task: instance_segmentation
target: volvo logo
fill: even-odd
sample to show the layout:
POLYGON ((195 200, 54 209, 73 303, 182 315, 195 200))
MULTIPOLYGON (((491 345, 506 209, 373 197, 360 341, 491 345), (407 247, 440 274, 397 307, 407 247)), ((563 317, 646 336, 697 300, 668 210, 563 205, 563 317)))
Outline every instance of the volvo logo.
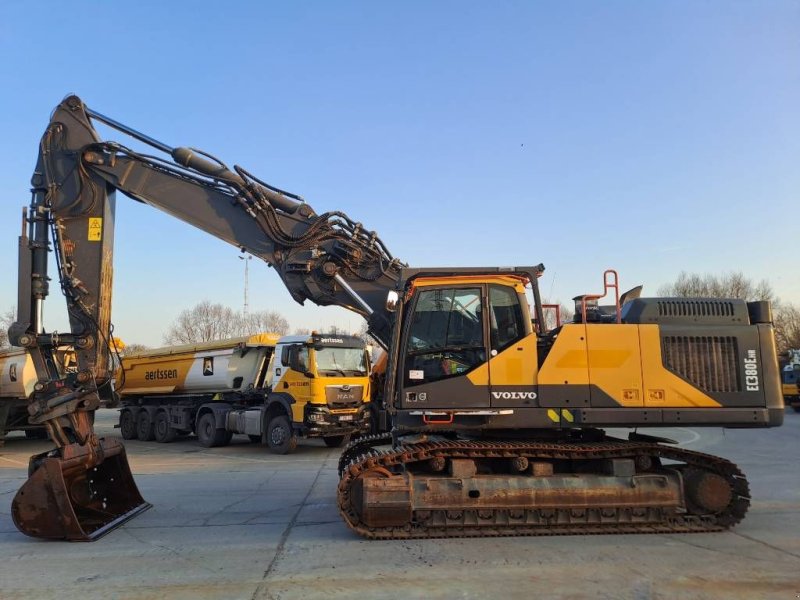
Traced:
POLYGON ((534 400, 537 398, 537 394, 534 392, 529 392, 512 391, 508 392, 492 392, 493 397, 498 400, 523 400, 525 399, 530 400, 534 400))

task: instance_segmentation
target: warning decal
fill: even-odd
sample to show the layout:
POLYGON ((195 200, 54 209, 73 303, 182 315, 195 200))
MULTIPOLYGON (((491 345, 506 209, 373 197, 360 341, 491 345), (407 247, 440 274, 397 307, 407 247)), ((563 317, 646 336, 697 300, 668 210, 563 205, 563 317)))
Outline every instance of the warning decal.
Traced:
POLYGON ((102 218, 89 218, 88 229, 88 241, 101 241, 102 237, 102 218))

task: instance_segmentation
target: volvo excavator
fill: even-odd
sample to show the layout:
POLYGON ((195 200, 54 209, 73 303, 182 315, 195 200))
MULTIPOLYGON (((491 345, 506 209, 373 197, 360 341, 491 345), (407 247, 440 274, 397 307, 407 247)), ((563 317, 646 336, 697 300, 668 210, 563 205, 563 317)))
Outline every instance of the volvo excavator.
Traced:
POLYGON ((56 447, 30 459, 29 477, 12 501, 12 519, 24 534, 49 539, 94 540, 150 507, 135 485, 121 442, 96 436, 89 414, 114 391, 110 363, 112 258, 116 191, 163 211, 265 261, 276 271, 295 301, 345 307, 367 318, 369 334, 387 350, 380 394, 391 430, 355 440, 343 450, 339 464, 338 507, 348 527, 368 538, 423 538, 427 537, 713 531, 730 528, 744 517, 751 498, 742 470, 725 459, 680 448, 670 440, 641 433, 647 427, 774 427, 782 423, 783 407, 770 304, 730 299, 645 298, 634 292, 620 295, 615 272, 605 272, 602 293, 578 296, 574 320, 548 329, 538 285, 544 266, 452 268, 410 268, 393 256, 377 235, 339 211, 318 213, 300 197, 270 185, 239 166, 229 167, 210 154, 191 148, 169 146, 87 107, 77 96, 68 96, 55 109, 42 138, 20 239, 18 320, 9 329, 10 341, 31 353, 38 379, 29 404, 30 423, 44 425, 56 447), (42 311, 48 292, 48 256, 51 251, 69 313, 70 333, 46 331, 42 311), (138 141, 146 153, 101 138, 93 125, 99 122, 138 141), (66 374, 56 368, 55 353, 68 345, 75 348, 78 370, 66 374), (610 427, 634 430, 625 438, 608 435, 610 427))

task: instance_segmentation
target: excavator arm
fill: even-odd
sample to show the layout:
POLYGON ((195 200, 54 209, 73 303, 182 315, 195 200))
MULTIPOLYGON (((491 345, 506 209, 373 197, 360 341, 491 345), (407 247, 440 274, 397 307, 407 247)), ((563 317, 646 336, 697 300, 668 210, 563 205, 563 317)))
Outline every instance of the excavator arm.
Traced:
POLYGON ((33 536, 92 540, 148 507, 135 487, 121 443, 97 439, 89 415, 113 393, 110 357, 114 351, 111 324, 111 299, 116 191, 159 209, 265 261, 276 270, 293 298, 301 304, 307 299, 319 305, 340 305, 366 317, 370 334, 387 347, 391 333, 390 314, 385 310, 386 292, 396 287, 403 264, 393 258, 377 235, 340 212, 316 213, 302 198, 266 184, 237 165, 231 169, 207 153, 184 147, 171 147, 86 107, 77 96, 69 96, 55 109, 40 144, 38 161, 32 180, 32 200, 25 214, 20 238, 18 318, 9 331, 9 342, 29 350, 39 378, 29 405, 30 421, 45 425, 57 448, 31 459, 30 478, 15 498, 12 512, 18 528, 33 536), (59 282, 67 303, 71 332, 63 334, 45 331, 42 308, 49 291, 48 258, 53 250, 59 282), (155 155, 138 152, 116 142, 103 141, 92 124, 95 119, 158 151, 155 155), (76 349, 77 373, 61 374, 54 353, 66 345, 76 349))

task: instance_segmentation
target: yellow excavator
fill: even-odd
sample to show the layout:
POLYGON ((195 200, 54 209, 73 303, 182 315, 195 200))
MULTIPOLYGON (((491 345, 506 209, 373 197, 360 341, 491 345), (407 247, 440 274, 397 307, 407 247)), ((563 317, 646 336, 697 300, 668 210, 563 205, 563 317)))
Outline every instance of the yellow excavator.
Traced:
POLYGON ((276 271, 295 301, 346 307, 367 318, 369 332, 386 350, 380 419, 389 431, 357 439, 342 450, 337 504, 348 527, 368 538, 711 531, 729 528, 743 518, 751 499, 744 474, 728 460, 676 447, 673 441, 640 433, 645 427, 774 427, 783 421, 782 399, 770 304, 729 299, 643 298, 635 290, 621 295, 615 272, 605 273, 602 293, 578 296, 574 321, 548 329, 537 283, 545 267, 410 268, 391 255, 379 237, 340 211, 317 213, 308 203, 202 151, 165 144, 93 110, 71 95, 56 108, 42 138, 20 242, 18 319, 9 330, 10 342, 29 351, 39 377, 29 404, 30 422, 45 425, 56 447, 31 459, 29 477, 12 502, 13 521, 23 533, 43 538, 93 540, 149 508, 136 487, 120 441, 96 436, 88 416, 113 389, 109 357, 115 191, 159 209, 264 260, 276 271), (45 331, 42 307, 48 291, 47 257, 52 247, 72 330, 62 335, 45 331), (92 122, 101 122, 154 149, 146 154, 99 137, 92 122), (54 354, 63 346, 74 346, 79 368, 72 374, 55 369, 54 354), (636 428, 625 440, 605 434, 608 427, 636 428))

